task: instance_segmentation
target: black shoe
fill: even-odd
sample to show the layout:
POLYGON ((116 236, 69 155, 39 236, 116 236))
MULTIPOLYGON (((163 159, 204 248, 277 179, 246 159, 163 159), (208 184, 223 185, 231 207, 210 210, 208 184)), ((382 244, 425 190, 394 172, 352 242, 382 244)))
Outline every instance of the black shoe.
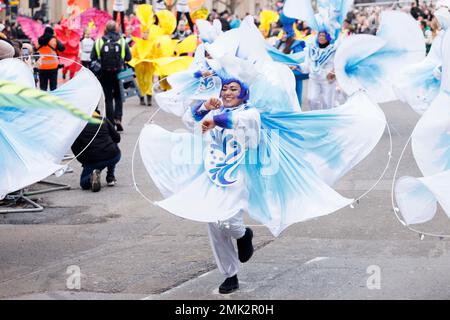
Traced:
POLYGON ((101 171, 99 170, 94 170, 92 174, 91 175, 91 191, 94 192, 99 192, 101 189, 101 171))
POLYGON ((115 177, 113 176, 111 177, 107 177, 106 180, 108 186, 110 187, 115 186, 117 181, 115 177))
POLYGON ((140 97, 140 105, 145 106, 146 105, 145 100, 145 98, 144 97, 140 97))
POLYGON ((220 285, 219 289, 219 293, 224 294, 229 294, 239 289, 239 284, 238 279, 236 274, 235 276, 228 278, 220 285))
POLYGON ((116 120, 115 123, 116 127, 118 132, 123 132, 124 130, 123 126, 122 125, 120 120, 116 120))
POLYGON ((152 106, 152 96, 151 95, 147 95, 147 106, 152 106))
POLYGON ((243 263, 247 262, 252 256, 254 251, 253 245, 252 243, 253 233, 252 229, 246 227, 246 231, 243 237, 237 240, 238 254, 239 260, 243 263))

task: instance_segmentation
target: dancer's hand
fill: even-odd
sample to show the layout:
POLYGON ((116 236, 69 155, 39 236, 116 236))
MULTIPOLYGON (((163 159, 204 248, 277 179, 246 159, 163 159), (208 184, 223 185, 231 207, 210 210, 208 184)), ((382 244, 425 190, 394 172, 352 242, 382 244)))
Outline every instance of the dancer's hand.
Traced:
POLYGON ((211 98, 205 102, 205 108, 210 111, 213 110, 219 109, 221 107, 222 103, 219 99, 215 98, 211 98))
POLYGON ((203 134, 210 130, 214 129, 216 126, 215 121, 211 119, 212 120, 207 120, 203 121, 202 126, 202 132, 203 134))
POLYGON ((202 76, 203 78, 207 78, 213 75, 213 73, 209 71, 204 71, 203 73, 202 71, 202 76))
POLYGON ((328 72, 327 79, 330 83, 331 82, 335 80, 336 78, 335 74, 334 72, 330 72, 329 74, 328 72))

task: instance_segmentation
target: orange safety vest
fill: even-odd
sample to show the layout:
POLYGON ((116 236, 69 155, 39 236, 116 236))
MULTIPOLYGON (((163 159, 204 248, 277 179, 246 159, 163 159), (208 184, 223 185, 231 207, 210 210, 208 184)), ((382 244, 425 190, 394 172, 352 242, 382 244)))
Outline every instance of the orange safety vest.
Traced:
POLYGON ((51 70, 58 69, 59 63, 59 59, 56 50, 57 42, 55 38, 52 38, 47 45, 41 46, 38 50, 38 51, 41 56, 40 61, 40 65, 39 69, 44 70, 51 70))

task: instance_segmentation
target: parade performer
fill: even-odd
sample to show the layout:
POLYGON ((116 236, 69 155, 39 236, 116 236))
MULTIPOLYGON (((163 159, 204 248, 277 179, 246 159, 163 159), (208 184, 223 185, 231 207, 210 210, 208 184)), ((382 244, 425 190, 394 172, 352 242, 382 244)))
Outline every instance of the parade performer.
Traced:
POLYGON ((394 86, 402 84, 396 80, 410 67, 425 59, 425 43, 423 35, 416 21, 408 14, 398 11, 382 11, 380 25, 376 35, 354 35, 345 39, 342 43, 352 44, 354 48, 352 50, 351 59, 341 59, 336 54, 335 61, 336 75, 340 74, 339 85, 346 93, 350 94, 362 86, 374 102, 383 103, 398 100, 394 86))
POLYGON ((407 103, 419 114, 423 114, 438 95, 441 83, 442 63, 443 65, 442 52, 442 43, 445 33, 450 25, 450 15, 449 8, 445 2, 438 2, 436 6, 437 10, 433 13, 438 22, 440 29, 432 44, 430 51, 424 59, 418 63, 412 65, 395 77, 392 84, 396 95, 400 100, 407 103))
POLYGON ((305 56, 305 60, 300 67, 300 72, 309 74, 308 102, 310 110, 330 109, 336 106, 336 78, 334 70, 334 59, 338 43, 338 37, 345 16, 353 3, 353 0, 343 0, 333 1, 321 0, 317 2, 318 13, 314 14, 310 1, 302 0, 298 1, 286 0, 283 10, 283 14, 289 18, 295 18, 301 20, 305 20, 310 27, 318 32, 317 36, 312 39, 307 44, 305 56))
POLYGON ((435 38, 428 56, 419 63, 414 64, 403 72, 400 77, 401 82, 397 83, 395 93, 411 106, 415 111, 422 115, 411 136, 412 153, 423 176, 419 178, 408 176, 402 177, 395 182, 394 193, 397 204, 395 211, 401 214, 406 225, 421 224, 432 220, 436 214, 439 203, 446 215, 450 218, 450 203, 449 199, 450 185, 450 137, 448 129, 450 125, 450 106, 449 85, 450 67, 448 62, 450 57, 450 34, 448 30, 450 23, 450 3, 446 1, 439 1, 436 6, 435 16, 438 20, 442 29, 435 38))
POLYGON ((335 44, 332 43, 332 39, 330 35, 327 31, 320 31, 318 34, 315 42, 311 43, 307 46, 307 51, 305 55, 305 62, 300 67, 301 72, 309 74, 308 103, 310 110, 318 110, 331 108, 335 106, 336 85, 336 79, 334 71, 334 59, 336 51, 335 44))
POLYGON ((79 56, 81 37, 83 33, 76 24, 74 28, 74 26, 71 22, 72 19, 63 19, 59 24, 55 26, 55 33, 59 41, 65 46, 65 50, 58 55, 61 57, 60 62, 63 66, 62 72, 64 80, 69 72, 69 79, 72 79, 75 75, 81 68, 79 63, 80 61, 79 56))
POLYGON ((262 10, 260 14, 260 24, 259 29, 262 33, 265 38, 267 38, 271 37, 273 25, 277 23, 279 21, 280 17, 278 13, 274 11, 270 10, 262 10))
POLYGON ((288 43, 289 39, 286 34, 283 34, 281 39, 276 42, 274 47, 279 52, 274 52, 274 50, 269 49, 269 53, 274 60, 280 62, 287 64, 291 69, 294 74, 296 81, 296 91, 299 104, 302 105, 303 87, 303 81, 308 79, 308 74, 301 72, 301 65, 305 60, 304 47, 305 49, 305 41, 294 40, 293 42, 288 43))
POLYGON ((180 43, 171 39, 172 31, 176 24, 176 20, 174 16, 170 11, 164 10, 157 12, 158 20, 158 25, 154 25, 154 16, 152 6, 145 4, 137 7, 137 16, 141 24, 141 37, 134 38, 135 45, 132 48, 132 59, 129 63, 135 70, 138 85, 142 95, 141 104, 145 105, 145 96, 147 96, 147 105, 151 105, 154 77, 158 76, 162 78, 177 72, 188 69, 194 58, 187 56, 180 56, 195 51, 197 44, 197 36, 189 36, 180 43))
POLYGON ((110 14, 104 11, 100 10, 96 8, 90 8, 83 12, 79 16, 79 30, 83 32, 88 28, 89 28, 91 32, 91 36, 93 39, 97 39, 103 36, 106 26, 107 22, 111 20, 112 18, 110 14))
POLYGON ((450 67, 449 63, 450 55, 450 33, 446 31, 441 42, 442 62, 442 79, 438 93, 421 117, 413 132, 411 140, 413 154, 419 168, 424 177, 418 178, 408 176, 399 178, 395 185, 395 197, 398 207, 396 211, 400 212, 406 225, 425 223, 432 220, 436 213, 439 202, 445 214, 450 218, 450 135, 449 131, 450 125, 450 67))
POLYGON ((93 120, 90 116, 100 102, 102 95, 102 88, 95 76, 88 70, 84 68, 70 81, 50 93, 46 93, 36 89, 32 69, 22 61, 15 59, 0 60, 0 147, 1 151, 0 164, 0 200, 10 193, 17 191, 46 178, 55 173, 62 174, 66 167, 60 163, 72 144, 89 121, 98 122, 93 120))
POLYGON ((238 276, 239 262, 246 262, 252 255, 252 230, 243 225, 243 213, 247 211, 252 218, 265 224, 275 237, 292 224, 329 214, 351 204, 353 200, 341 196, 331 186, 369 154, 381 138, 386 122, 383 112, 361 90, 351 96, 345 104, 332 110, 301 113, 296 97, 292 100, 290 83, 285 78, 293 75, 286 66, 272 61, 266 50, 263 38, 249 16, 236 32, 230 31, 219 36, 213 43, 204 45, 209 57, 207 63, 196 56, 195 66, 208 65, 213 72, 212 76, 195 77, 190 71, 167 78, 173 89, 163 94, 173 97, 159 100, 163 109, 183 117, 190 132, 170 132, 152 123, 143 128, 139 141, 140 153, 149 174, 165 198, 155 204, 182 218, 207 223, 212 247, 219 270, 226 278, 219 288, 219 293, 231 293, 239 287, 238 276), (233 240, 237 240, 237 253, 233 240))
MULTIPOLYGON (((90 8, 83 12, 78 14, 73 14, 66 19, 63 19, 60 23, 55 25, 54 29, 58 39, 65 47, 65 51, 58 53, 62 58, 59 62, 64 66, 63 73, 64 75, 70 72, 70 79, 80 70, 78 62, 80 57, 79 53, 81 36, 88 30, 91 38, 96 39, 104 34, 104 31, 107 21, 111 20, 111 16, 105 12, 94 8, 90 8)), ((39 48, 38 40, 44 33, 46 27, 34 20, 24 17, 19 17, 17 19, 26 35, 31 41, 35 48, 39 48)), ((90 51, 90 47, 92 42, 90 39, 84 39, 86 43, 82 44, 84 51, 90 51)), ((89 61, 89 57, 82 53, 80 53, 86 67, 89 61)))
POLYGON ((137 17, 140 22, 140 31, 141 37, 133 38, 134 45, 131 49, 132 59, 129 63, 135 70, 136 80, 141 93, 141 105, 146 105, 145 98, 147 96, 147 105, 151 105, 154 73, 154 66, 151 60, 153 56, 153 50, 155 38, 160 34, 160 30, 154 24, 154 16, 152 6, 148 5, 141 5, 137 7, 137 17), (149 38, 151 34, 153 38, 149 38))

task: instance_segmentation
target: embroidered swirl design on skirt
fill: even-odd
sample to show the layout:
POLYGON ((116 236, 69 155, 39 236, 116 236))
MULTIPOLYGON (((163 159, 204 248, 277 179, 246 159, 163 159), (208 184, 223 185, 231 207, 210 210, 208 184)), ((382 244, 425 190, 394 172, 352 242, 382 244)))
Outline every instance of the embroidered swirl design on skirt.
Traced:
POLYGON ((208 148, 207 154, 205 158, 205 167, 210 180, 215 184, 222 187, 230 186, 238 181, 238 177, 235 173, 235 170, 244 159, 245 151, 241 143, 237 141, 236 137, 233 134, 225 132, 230 130, 221 129, 223 130, 210 132, 213 140, 208 148))

